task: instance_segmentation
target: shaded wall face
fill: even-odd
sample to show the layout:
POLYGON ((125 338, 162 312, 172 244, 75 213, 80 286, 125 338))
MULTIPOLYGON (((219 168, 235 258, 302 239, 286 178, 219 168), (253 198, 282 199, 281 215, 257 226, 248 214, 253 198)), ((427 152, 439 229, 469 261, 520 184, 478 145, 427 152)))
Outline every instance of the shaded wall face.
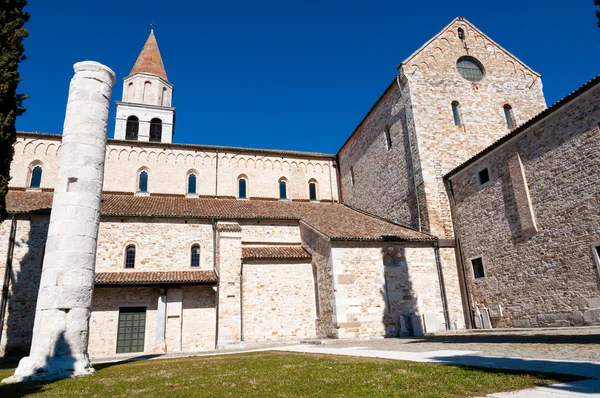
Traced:
POLYGON ((287 263, 283 261, 257 262, 244 262, 243 279, 243 321, 244 341, 251 342, 308 339, 316 337, 315 320, 315 294, 312 269, 311 264, 297 262, 287 263))
POLYGON ((597 86, 451 178, 454 187, 455 211, 465 261, 465 268, 473 306, 490 308, 495 324, 501 327, 529 327, 600 324, 600 277, 593 256, 592 245, 600 242, 600 195, 600 131, 598 124, 600 117, 600 90, 597 86), (485 278, 474 279, 470 258, 483 257, 485 278), (485 166, 489 167, 491 181, 483 187, 478 184, 477 171, 485 166), (500 317, 499 305, 504 313, 500 317))
POLYGON ((444 317, 433 247, 416 244, 395 244, 391 245, 379 244, 349 244, 337 243, 332 247, 334 290, 336 309, 334 322, 337 329, 339 338, 343 338, 380 335, 397 336, 400 329, 400 316, 414 314, 427 316, 434 320, 435 329, 444 330, 444 317), (396 259, 395 265, 385 266, 383 258, 388 253, 396 259))
POLYGON ((411 155, 409 150, 407 121, 404 106, 395 83, 385 92, 380 101, 366 118, 339 153, 340 180, 343 200, 345 204, 414 228, 418 227, 416 204, 412 176, 411 155), (386 129, 389 129, 389 142, 386 137, 386 129))
MULTIPOLYGON (((148 191, 153 194, 171 194, 186 195, 188 186, 188 175, 193 172, 197 178, 196 195, 215 196, 215 187, 218 183, 217 196, 227 196, 238 197, 238 178, 243 175, 247 180, 247 198, 279 198, 279 182, 281 178, 287 179, 287 195, 289 199, 309 200, 309 181, 316 182, 317 200, 337 200, 337 189, 336 170, 332 168, 332 160, 271 155, 218 152, 218 181, 217 177, 217 154, 213 151, 171 148, 167 150, 156 146, 140 147, 144 142, 126 143, 109 142, 107 146, 104 181, 104 191, 112 191, 134 193, 138 191, 138 175, 144 169, 148 174, 148 191)), ((29 186, 31 171, 35 165, 40 164, 43 169, 41 188, 54 188, 57 160, 61 145, 60 137, 19 136, 14 146, 15 154, 11 167, 10 188, 21 188, 29 186)))
POLYGON ((421 173, 416 184, 423 187, 427 205, 428 231, 443 238, 451 238, 453 234, 448 201, 442 178, 446 173, 509 132, 503 106, 510 103, 514 117, 515 125, 521 124, 544 109, 546 105, 542 90, 541 79, 512 56, 500 48, 462 21, 457 21, 406 64, 402 66, 401 72, 408 80, 418 143, 421 173), (457 58, 467 55, 474 56, 484 67, 484 78, 478 82, 472 82, 462 77, 457 70, 457 58), (452 101, 457 101, 460 105, 461 126, 455 126, 452 109, 452 101), (465 41, 458 38, 458 28, 464 29, 465 41))
MULTIPOLYGON (((12 276, 9 288, 9 297, 0 346, 0 356, 21 356, 28 355, 30 350, 36 306, 42 268, 42 261, 49 223, 49 219, 45 217, 31 217, 30 220, 17 220, 17 226, 12 266, 12 276)), ((2 259, 0 266, 0 278, 4 278, 10 231, 10 220, 7 220, 0 225, 0 255, 2 259)))

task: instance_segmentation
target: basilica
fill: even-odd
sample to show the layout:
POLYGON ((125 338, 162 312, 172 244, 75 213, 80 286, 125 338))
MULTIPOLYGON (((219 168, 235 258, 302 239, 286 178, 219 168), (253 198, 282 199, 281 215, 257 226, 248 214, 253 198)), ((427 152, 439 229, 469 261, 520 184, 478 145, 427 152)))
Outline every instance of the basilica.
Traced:
MULTIPOLYGON (((397 74, 335 154, 176 143, 173 92, 153 31, 149 35, 129 75, 123 79, 123 98, 116 102, 115 136, 107 141, 88 351, 95 358, 118 354, 204 351, 261 342, 374 337, 400 337, 468 328, 573 326, 600 325, 600 75, 550 107, 545 104, 541 76, 462 17, 458 17, 398 65, 397 74)), ((0 356, 23 356, 29 353, 61 145, 61 135, 20 132, 15 143, 7 205, 10 217, 0 225, 0 276, 5 286, 0 299, 0 356)))

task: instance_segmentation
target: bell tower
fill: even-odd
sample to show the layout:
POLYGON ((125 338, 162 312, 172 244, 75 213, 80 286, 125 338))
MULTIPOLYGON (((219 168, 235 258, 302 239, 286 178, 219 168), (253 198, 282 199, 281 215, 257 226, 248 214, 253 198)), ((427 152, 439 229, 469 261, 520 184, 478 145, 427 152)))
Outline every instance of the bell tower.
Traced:
POLYGON ((171 143, 174 135, 175 108, 171 106, 173 86, 168 80, 162 59, 154 33, 152 28, 149 36, 130 73, 124 80, 122 101, 116 101, 116 122, 114 138, 120 140, 143 141, 171 143))

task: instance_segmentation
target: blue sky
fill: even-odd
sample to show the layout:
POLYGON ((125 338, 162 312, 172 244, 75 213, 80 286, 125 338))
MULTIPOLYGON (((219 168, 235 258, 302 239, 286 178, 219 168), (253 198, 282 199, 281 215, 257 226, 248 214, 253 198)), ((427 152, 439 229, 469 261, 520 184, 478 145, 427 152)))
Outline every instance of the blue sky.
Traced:
POLYGON ((113 93, 108 136, 112 138, 114 129, 114 100, 121 100, 122 79, 128 75, 149 33, 150 23, 155 23, 155 32, 169 79, 175 86, 173 104, 177 109, 175 142, 302 150, 335 153, 395 76, 397 65, 458 15, 462 15, 493 39, 542 75, 547 104, 552 104, 600 72, 600 30, 596 25, 593 0, 561 1, 506 0, 494 3, 480 0, 411 2, 393 1, 278 1, 106 0, 92 3, 79 0, 30 0, 27 9, 32 15, 27 27, 31 36, 24 42, 27 58, 20 68, 23 79, 18 90, 31 96, 25 103, 27 112, 16 121, 20 131, 61 132, 73 63, 84 60, 93 60, 106 64, 117 73, 117 81, 113 93))

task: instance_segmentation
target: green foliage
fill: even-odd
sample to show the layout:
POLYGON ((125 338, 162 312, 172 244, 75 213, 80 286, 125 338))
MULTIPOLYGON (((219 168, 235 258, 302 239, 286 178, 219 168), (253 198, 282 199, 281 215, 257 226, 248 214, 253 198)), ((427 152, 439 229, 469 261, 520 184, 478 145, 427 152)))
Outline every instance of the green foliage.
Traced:
MULTIPOLYGON (((596 10, 596 15, 598 19, 598 26, 600 29, 600 10, 596 10)), ((594 0, 594 4, 598 7, 600 7, 600 0, 594 0)))
MULTIPOLYGON (((58 381, 51 383, 28 383, 0 385, 0 397, 21 397, 27 395, 54 397, 187 397, 390 397, 451 397, 482 396, 492 392, 507 391, 578 379, 572 376, 540 374, 505 370, 483 369, 380 359, 329 355, 273 352, 254 353, 143 361, 122 364, 110 363, 95 365, 96 375, 58 381)), ((0 380, 13 373, 9 370, 0 370, 0 380)))
POLYGON ((22 80, 19 75, 18 64, 25 59, 22 40, 29 35, 24 25, 29 19, 29 13, 22 11, 28 0, 0 0, 0 223, 6 218, 6 205, 5 198, 8 191, 8 185, 10 178, 10 165, 13 158, 13 145, 16 139, 16 130, 15 125, 16 117, 22 114, 25 110, 21 104, 27 96, 16 92, 18 84, 22 80))

